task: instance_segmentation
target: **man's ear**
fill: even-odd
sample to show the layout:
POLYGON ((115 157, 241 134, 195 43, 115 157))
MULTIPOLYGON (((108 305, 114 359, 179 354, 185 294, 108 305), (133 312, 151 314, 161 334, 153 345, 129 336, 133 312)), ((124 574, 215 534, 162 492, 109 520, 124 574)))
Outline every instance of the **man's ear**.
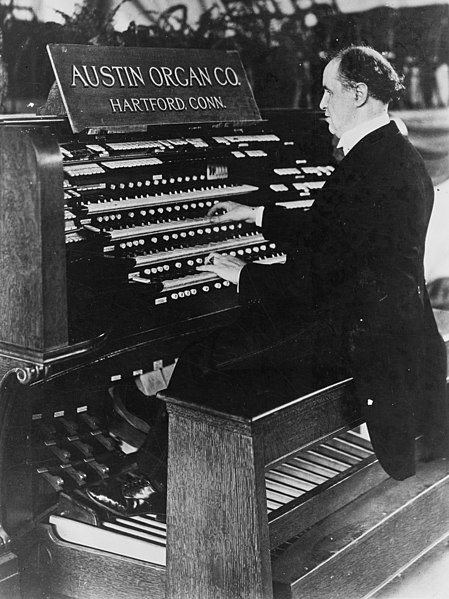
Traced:
POLYGON ((362 82, 355 84, 354 91, 355 89, 356 105, 359 106, 363 106, 367 100, 368 98, 368 88, 366 84, 362 82))

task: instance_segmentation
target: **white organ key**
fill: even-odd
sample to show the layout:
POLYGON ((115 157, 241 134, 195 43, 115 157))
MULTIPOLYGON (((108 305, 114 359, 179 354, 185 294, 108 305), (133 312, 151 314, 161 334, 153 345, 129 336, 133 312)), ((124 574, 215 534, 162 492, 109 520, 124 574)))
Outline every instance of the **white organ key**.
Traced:
POLYGON ((285 263, 286 259, 286 255, 284 254, 280 254, 280 255, 269 257, 262 258, 258 260, 254 261, 255 262, 269 265, 270 264, 281 264, 285 263))
POLYGON ((306 183, 306 184, 309 189, 320 189, 324 186, 325 182, 323 181, 310 181, 306 183))
POLYGON ((152 196, 148 195, 140 198, 129 198, 122 200, 114 200, 107 202, 88 202, 87 205, 89 214, 101 213, 106 212, 145 207, 155 205, 171 204, 190 200, 216 198, 227 198, 225 197, 251 193, 258 190, 258 187, 250 185, 245 184, 226 187, 195 190, 173 194, 163 193, 157 196, 152 196))
POLYGON ((314 199, 309 199, 305 200, 297 200, 282 202, 277 202, 276 205, 284 207, 288 209, 303 208, 309 208, 313 205, 314 201, 314 199))
MULTIPOLYGON (((185 276, 180 278, 163 281, 163 292, 175 291, 196 285, 215 282, 221 279, 215 273, 205 272, 198 272, 200 273, 185 276)), ((269 264, 280 263, 285 262, 286 256, 284 255, 257 260, 258 263, 269 264)))
POLYGON ((205 244, 183 249, 170 250, 165 252, 160 252, 156 254, 137 256, 135 257, 136 265, 140 267, 150 265, 154 263, 166 262, 178 258, 189 258, 206 253, 215 252, 222 252, 239 247, 244 247, 250 244, 255 244, 263 242, 264 238, 262 234, 257 234, 250 237, 246 236, 241 238, 233 239, 205 244))
POLYGON ((162 164, 162 160, 152 157, 147 158, 137 158, 131 159, 111 161, 105 161, 101 162, 101 165, 113 170, 124 168, 132 168, 148 166, 154 166, 162 164))
POLYGON ((135 226, 125 229, 120 229, 112 230, 108 232, 112 240, 119 240, 131 237, 145 236, 145 235, 168 232, 175 231, 181 229, 188 229, 193 227, 204 226, 211 224, 211 218, 200 218, 198 219, 186 219, 182 221, 176 221, 165 223, 135 226))
POLYGON ((301 174, 301 170, 296 167, 293 167, 289 168, 276 168, 274 169, 274 173, 282 176, 291 175, 297 175, 301 174))
POLYGON ((189 275, 176 279, 169 280, 163 281, 163 288, 164 292, 171 291, 189 286, 213 281, 218 280, 219 277, 213 273, 206 272, 202 272, 197 274, 189 275))

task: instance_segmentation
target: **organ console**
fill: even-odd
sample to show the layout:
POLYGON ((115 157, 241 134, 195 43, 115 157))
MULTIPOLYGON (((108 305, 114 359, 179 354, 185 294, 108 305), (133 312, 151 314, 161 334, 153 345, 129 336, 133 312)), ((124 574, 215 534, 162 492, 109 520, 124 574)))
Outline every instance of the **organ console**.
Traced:
MULTIPOLYGON (((264 239, 256 227, 240 223, 213 224, 206 214, 214 203, 225 198, 255 205, 278 203, 307 210, 333 169, 329 141, 317 113, 268 111, 263 118, 248 122, 190 122, 113 128, 95 125, 74 133, 66 116, 4 117, 0 124, 0 233, 2 278, 0 332, 0 368, 2 373, 0 415, 1 521, 0 588, 5 597, 31 599, 38 596, 100 599, 104 597, 260 598, 298 596, 323 570, 321 598, 334 596, 325 584, 331 564, 319 565, 317 554, 300 560, 305 580, 293 579, 286 570, 297 540, 310 537, 317 524, 386 481, 369 443, 358 427, 361 419, 350 397, 350 380, 336 380, 298 398, 268 398, 262 411, 227 413, 184 404, 180 398, 167 398, 170 421, 168 522, 150 516, 116 517, 94 508, 85 497, 86 485, 114 475, 132 448, 112 414, 106 391, 114 380, 171 365, 187 342, 234 317, 239 308, 235 288, 214 275, 196 271, 211 250, 269 263, 285 260, 285 249, 264 239)), ((448 484, 438 469, 427 476, 428 489, 441 489, 448 484)))

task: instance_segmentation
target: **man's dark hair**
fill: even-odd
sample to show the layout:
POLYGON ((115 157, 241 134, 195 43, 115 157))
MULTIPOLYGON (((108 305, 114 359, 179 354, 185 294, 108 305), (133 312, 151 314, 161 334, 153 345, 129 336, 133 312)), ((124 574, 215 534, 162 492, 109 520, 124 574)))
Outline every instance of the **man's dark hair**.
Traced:
POLYGON ((402 80, 388 60, 381 54, 372 48, 367 46, 351 46, 341 50, 332 58, 340 60, 338 77, 344 86, 352 88, 355 84, 363 82, 367 85, 369 94, 373 97, 387 104, 391 101, 399 98, 404 88, 402 80))

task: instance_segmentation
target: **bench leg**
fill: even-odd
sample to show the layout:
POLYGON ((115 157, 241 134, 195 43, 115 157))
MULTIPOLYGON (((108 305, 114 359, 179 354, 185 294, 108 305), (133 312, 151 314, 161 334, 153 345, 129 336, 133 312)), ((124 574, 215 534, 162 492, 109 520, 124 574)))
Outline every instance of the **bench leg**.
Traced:
POLYGON ((251 435, 250 423, 229 420, 229 416, 204 413, 192 406, 168 404, 169 420, 169 455, 167 521, 167 599, 272 599, 272 586, 263 460, 251 435))

